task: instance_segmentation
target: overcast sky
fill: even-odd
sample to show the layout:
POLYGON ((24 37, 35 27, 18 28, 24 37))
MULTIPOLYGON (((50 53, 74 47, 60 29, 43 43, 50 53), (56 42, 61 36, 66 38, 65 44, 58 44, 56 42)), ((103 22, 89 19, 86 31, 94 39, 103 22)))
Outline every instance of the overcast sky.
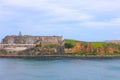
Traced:
POLYGON ((85 41, 95 41, 114 40, 120 40, 120 0, 0 0, 0 39, 7 35, 18 35, 19 31, 26 35, 45 35, 49 36, 56 35, 63 36, 64 38, 75 39, 85 41))

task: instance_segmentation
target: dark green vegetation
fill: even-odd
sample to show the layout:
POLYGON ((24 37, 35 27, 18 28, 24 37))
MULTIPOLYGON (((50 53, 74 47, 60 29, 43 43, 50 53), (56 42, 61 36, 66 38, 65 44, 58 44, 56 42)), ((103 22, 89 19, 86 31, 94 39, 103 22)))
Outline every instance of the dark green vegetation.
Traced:
POLYGON ((77 41, 77 40, 65 39, 64 42, 66 43, 70 43, 71 45, 75 45, 77 41))
POLYGON ((73 48, 75 46, 76 42, 79 42, 77 40, 65 39, 64 42, 65 42, 64 47, 70 49, 68 48, 73 48))
POLYGON ((64 47, 70 49, 68 48, 73 48, 74 46, 74 45, 70 43, 66 43, 65 42, 64 47))

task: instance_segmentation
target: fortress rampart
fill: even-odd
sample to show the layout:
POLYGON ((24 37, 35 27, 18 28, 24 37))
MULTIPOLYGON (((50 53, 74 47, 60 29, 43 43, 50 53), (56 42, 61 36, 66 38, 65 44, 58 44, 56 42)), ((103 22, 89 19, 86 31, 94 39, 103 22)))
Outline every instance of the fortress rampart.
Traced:
POLYGON ((60 44, 62 41, 62 36, 36 36, 26 35, 22 35, 21 33, 18 35, 5 36, 5 39, 4 37, 0 45, 0 49, 7 49, 18 50, 22 50, 34 47, 39 44, 40 45, 42 46, 40 47, 44 47, 44 45, 49 44, 53 44, 60 45, 60 44))
POLYGON ((2 44, 43 44, 41 43, 46 44, 44 43, 48 44, 47 43, 59 44, 59 43, 62 39, 62 37, 60 36, 7 36, 2 40, 2 44))

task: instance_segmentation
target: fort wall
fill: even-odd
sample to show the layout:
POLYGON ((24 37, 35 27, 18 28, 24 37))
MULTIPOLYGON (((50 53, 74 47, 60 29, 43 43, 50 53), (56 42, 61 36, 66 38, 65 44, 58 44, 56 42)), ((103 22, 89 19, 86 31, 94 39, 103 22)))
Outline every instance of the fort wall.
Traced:
POLYGON ((60 36, 37 36, 23 35, 19 34, 21 35, 16 36, 18 35, 5 36, 5 37, 2 41, 0 45, 0 49, 13 50, 18 50, 19 51, 34 47, 39 44, 40 45, 43 47, 45 46, 43 45, 49 44, 53 44, 60 45, 60 44, 62 41, 62 37, 60 36))
POLYGON ((58 44, 60 43, 58 42, 62 40, 62 37, 60 36, 7 36, 2 40, 2 44, 36 44, 45 43, 43 44, 47 43, 51 43, 58 44))

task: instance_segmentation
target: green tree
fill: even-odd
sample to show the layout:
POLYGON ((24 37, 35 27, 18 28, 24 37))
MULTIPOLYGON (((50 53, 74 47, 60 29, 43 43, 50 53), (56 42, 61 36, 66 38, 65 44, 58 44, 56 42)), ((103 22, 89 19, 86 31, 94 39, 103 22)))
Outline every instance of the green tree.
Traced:
POLYGON ((64 47, 70 49, 68 48, 73 48, 74 46, 74 45, 70 43, 66 43, 65 42, 64 47))

